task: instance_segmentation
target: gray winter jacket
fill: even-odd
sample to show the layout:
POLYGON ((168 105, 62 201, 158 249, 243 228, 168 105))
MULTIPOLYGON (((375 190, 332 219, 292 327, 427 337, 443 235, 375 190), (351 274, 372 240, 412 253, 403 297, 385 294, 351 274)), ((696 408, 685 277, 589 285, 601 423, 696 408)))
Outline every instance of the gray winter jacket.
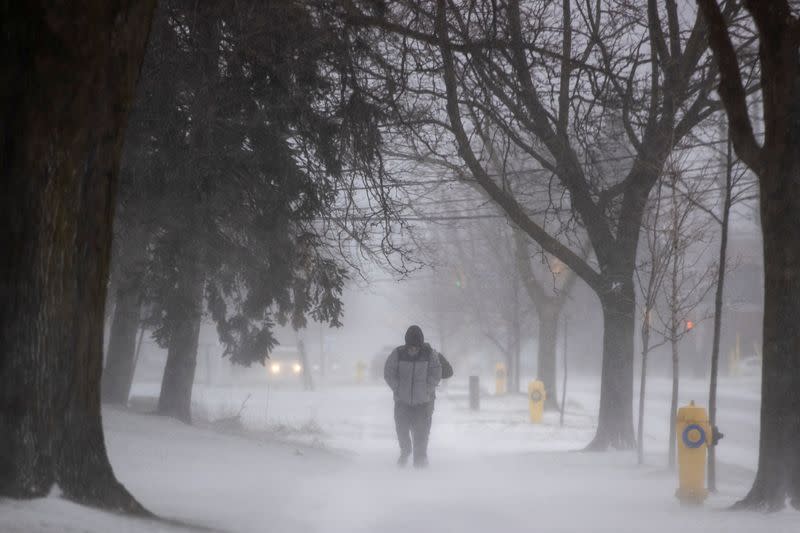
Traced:
POLYGON ((413 357, 406 346, 401 346, 392 351, 385 364, 384 373, 385 380, 393 392, 395 401, 409 405, 417 405, 432 402, 435 398, 435 389, 441 379, 442 371, 439 355, 429 344, 425 343, 413 357))

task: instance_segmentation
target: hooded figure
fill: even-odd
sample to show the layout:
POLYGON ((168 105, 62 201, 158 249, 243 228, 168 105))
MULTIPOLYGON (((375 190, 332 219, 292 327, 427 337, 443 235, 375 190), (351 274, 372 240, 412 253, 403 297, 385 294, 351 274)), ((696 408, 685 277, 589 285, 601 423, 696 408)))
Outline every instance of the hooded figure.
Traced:
POLYGON ((435 389, 442 377, 442 368, 438 352, 432 349, 430 345, 424 342, 424 336, 420 326, 413 325, 405 332, 405 344, 396 348, 390 355, 385 364, 384 373, 385 380, 393 392, 395 403, 394 411, 397 434, 401 452, 398 464, 404 466, 413 450, 414 466, 421 467, 427 466, 427 444, 431 427, 435 396, 435 389))

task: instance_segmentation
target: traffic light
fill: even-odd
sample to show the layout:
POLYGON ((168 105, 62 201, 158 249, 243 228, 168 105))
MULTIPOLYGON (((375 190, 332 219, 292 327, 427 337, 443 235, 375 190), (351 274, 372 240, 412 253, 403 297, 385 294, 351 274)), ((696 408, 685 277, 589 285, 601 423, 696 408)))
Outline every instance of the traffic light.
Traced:
POLYGON ((691 331, 694 327, 694 325, 693 321, 689 320, 687 320, 686 323, 686 329, 687 331, 691 331))

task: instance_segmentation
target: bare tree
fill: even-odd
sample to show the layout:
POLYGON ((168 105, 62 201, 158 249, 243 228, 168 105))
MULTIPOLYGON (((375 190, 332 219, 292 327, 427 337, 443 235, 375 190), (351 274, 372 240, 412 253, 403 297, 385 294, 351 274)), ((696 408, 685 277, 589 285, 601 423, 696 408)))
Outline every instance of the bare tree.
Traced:
POLYGON ((647 211, 643 226, 645 237, 646 251, 646 259, 637 267, 636 276, 641 295, 642 320, 640 333, 642 342, 637 432, 637 460, 640 465, 644 463, 644 419, 648 361, 650 352, 665 342, 663 341, 653 344, 651 340, 653 332, 653 316, 664 281, 669 268, 672 247, 665 243, 660 232, 662 205, 662 187, 660 183, 656 189, 656 194, 651 206, 647 211))
MULTIPOLYGON (((734 165, 730 135, 728 137, 725 164, 725 178, 723 202, 721 217, 715 217, 721 226, 718 267, 715 295, 714 320, 709 388, 709 421, 715 438, 717 431, 716 421, 717 399, 717 384, 719 361, 719 351, 721 332, 722 309, 727 261, 728 232, 733 190, 733 169, 734 165)), ((710 491, 716 491, 716 448, 714 444, 708 450, 708 477, 707 486, 710 491)))
POLYGON ((800 153, 800 60, 799 17, 795 6, 787 0, 764 2, 749 0, 743 2, 758 32, 762 103, 765 130, 763 143, 759 143, 753 131, 741 63, 734 45, 734 32, 718 3, 713 0, 697 0, 709 28, 709 43, 720 72, 719 93, 728 116, 731 140, 738 156, 758 176, 764 253, 765 294, 764 298, 762 396, 758 470, 752 487, 746 497, 736 505, 740 508, 777 510, 784 506, 788 496, 795 508, 800 509, 800 463, 797 444, 800 440, 800 330, 796 327, 800 318, 800 153))
MULTIPOLYGON (((720 160, 719 171, 713 173, 713 184, 698 197, 683 193, 684 198, 695 205, 699 209, 712 221, 720 226, 719 246, 715 290, 713 336, 710 363, 709 398, 709 419, 716 441, 718 433, 716 426, 717 394, 717 381, 719 370, 719 354, 726 273, 732 268, 728 257, 729 223, 731 211, 735 205, 744 203, 749 204, 757 199, 756 184, 747 168, 740 164, 734 155, 730 137, 725 123, 720 120, 719 127, 721 142, 706 144, 706 148, 711 150, 720 160), (725 148, 718 148, 720 144, 725 148)), ((716 490, 716 481, 715 446, 710 446, 708 454, 708 488, 712 491, 716 490)))
MULTIPOLYGON (((721 106, 710 98, 714 74, 706 55, 705 24, 697 16, 688 28, 683 27, 675 2, 649 0, 646 6, 617 2, 577 3, 563 1, 556 9, 552 3, 511 1, 501 6, 495 2, 431 3, 408 0, 394 3, 377 13, 352 1, 344 2, 344 12, 353 25, 382 34, 385 38, 373 63, 362 71, 386 91, 377 99, 398 109, 396 119, 408 133, 402 139, 414 143, 456 167, 467 166, 469 177, 506 213, 510 220, 547 252, 560 260, 596 292, 603 310, 604 330, 601 399, 597 433, 589 449, 633 447, 633 338, 635 318, 634 272, 639 235, 647 198, 672 150, 697 126, 721 106), (530 161, 515 190, 494 173, 479 131, 487 121, 507 144, 515 146, 530 161), (561 233, 563 226, 552 227, 543 218, 533 216, 525 199, 539 196, 551 199, 555 212, 569 213, 586 232, 594 252, 586 260, 561 233), (543 190, 534 187, 543 179, 551 186, 543 190)), ((731 15, 736 7, 730 4, 726 15, 731 15)))
MULTIPOLYGON (((680 362, 679 343, 705 316, 695 316, 696 310, 703 302, 714 284, 715 264, 705 264, 704 250, 697 250, 696 245, 706 239, 703 220, 697 217, 697 201, 689 201, 679 192, 678 185, 682 177, 682 173, 676 162, 669 169, 667 175, 670 187, 669 204, 666 234, 669 250, 666 284, 662 300, 663 306, 656 305, 657 315, 661 324, 660 333, 670 345, 672 368, 672 391, 671 396, 668 465, 674 469, 676 448, 676 418, 680 377, 680 362)), ((703 186, 703 180, 694 180, 687 188, 687 197, 696 198, 698 188, 703 186)))
MULTIPOLYGON (((709 390, 709 419, 716 442, 718 432, 716 424, 717 400, 717 381, 719 370, 719 354, 724 290, 726 273, 729 269, 728 262, 728 242, 730 213, 735 204, 754 199, 753 191, 754 185, 747 177, 747 169, 738 163, 734 156, 733 149, 729 133, 726 128, 726 148, 723 155, 724 179, 722 186, 722 202, 720 215, 708 210, 712 219, 720 225, 720 236, 718 270, 716 280, 714 318, 714 328, 712 344, 709 390)), ((712 491, 716 491, 716 446, 710 446, 708 454, 708 488, 712 491)))
MULTIPOLYGON (((674 158, 667 164, 665 185, 660 184, 646 216, 644 233, 647 255, 637 269, 637 280, 642 296, 643 319, 641 328, 642 348, 642 362, 640 382, 637 456, 640 465, 644 459, 643 430, 648 356, 653 349, 668 343, 671 349, 672 377, 671 414, 677 411, 680 371, 679 342, 704 317, 696 316, 696 310, 704 301, 713 284, 715 265, 706 263, 703 245, 707 237, 700 201, 709 185, 704 172, 689 175, 674 158), (662 193, 664 186, 669 187, 669 195, 665 199, 662 193), (653 335, 662 339, 653 345, 653 335)), ((675 444, 675 416, 670 416, 669 465, 674 466, 675 444)))

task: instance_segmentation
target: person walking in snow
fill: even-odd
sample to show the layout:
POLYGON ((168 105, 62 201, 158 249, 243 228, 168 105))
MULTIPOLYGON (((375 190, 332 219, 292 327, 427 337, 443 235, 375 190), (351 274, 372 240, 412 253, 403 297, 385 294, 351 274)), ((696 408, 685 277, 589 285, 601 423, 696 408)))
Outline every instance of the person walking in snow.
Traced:
POLYGON ((420 326, 412 325, 405 334, 405 344, 394 349, 386 361, 384 369, 384 378, 394 394, 394 413, 397 435, 401 452, 398 462, 398 466, 405 466, 413 451, 413 465, 419 469, 428 465, 427 448, 432 421, 436 387, 442 378, 442 366, 439 354, 429 344, 424 342, 424 336, 420 326))

